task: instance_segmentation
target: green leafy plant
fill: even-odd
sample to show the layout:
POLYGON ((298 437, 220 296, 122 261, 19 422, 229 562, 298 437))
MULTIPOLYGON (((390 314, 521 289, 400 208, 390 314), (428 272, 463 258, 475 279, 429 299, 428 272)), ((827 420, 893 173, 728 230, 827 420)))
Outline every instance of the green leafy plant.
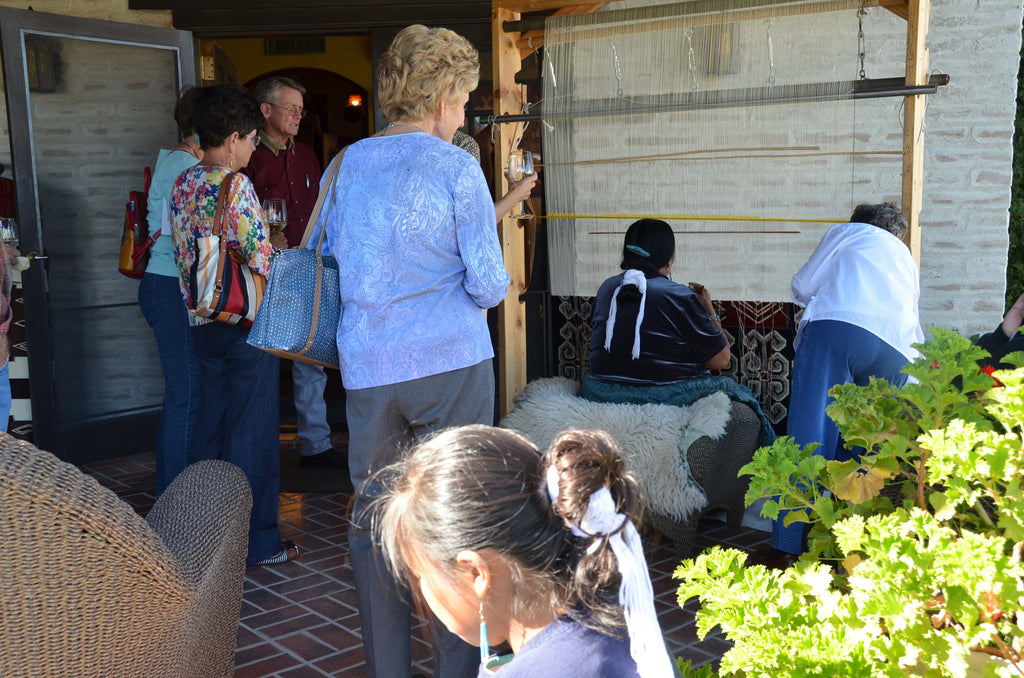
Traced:
MULTIPOLYGON (((1024 675, 1024 564, 1020 561, 1024 540, 1024 369, 984 372, 975 363, 986 353, 958 334, 935 327, 932 340, 918 347, 922 355, 904 370, 918 381, 897 389, 878 379, 866 386, 844 385, 831 389, 835 402, 826 410, 840 428, 845 444, 864 448, 858 460, 832 463, 812 454, 816 445, 800 447, 787 437, 760 451, 741 472, 752 477, 747 503, 768 496, 762 515, 809 523, 809 552, 786 572, 745 566, 745 553, 715 548, 677 568, 680 606, 695 596, 702 602, 696 620, 702 637, 718 625, 734 645, 720 663, 723 676, 962 676, 974 664, 996 657, 1001 663, 986 663, 984 676, 1024 675)), ((1024 365, 1024 355, 1017 355, 1012 364, 1024 365)))

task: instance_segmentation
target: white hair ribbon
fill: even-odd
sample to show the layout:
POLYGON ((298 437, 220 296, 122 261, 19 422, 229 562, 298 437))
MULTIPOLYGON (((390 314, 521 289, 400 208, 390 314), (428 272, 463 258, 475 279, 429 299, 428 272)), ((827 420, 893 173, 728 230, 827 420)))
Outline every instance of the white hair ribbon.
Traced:
POLYGON ((647 289, 647 280, 643 272, 636 269, 629 269, 624 273, 622 281, 612 294, 608 318, 606 322, 606 337, 604 347, 610 353, 617 312, 617 297, 623 286, 630 285, 636 286, 640 292, 641 298, 634 331, 634 339, 631 356, 634 361, 640 357, 640 331, 644 313, 647 289))
MULTIPOLYGON (((633 523, 615 510, 614 500, 609 489, 604 487, 591 494, 586 512, 579 525, 571 524, 573 534, 579 537, 606 537, 618 562, 621 580, 618 598, 623 609, 630 641, 630 653, 636 664, 641 678, 667 678, 674 675, 673 664, 667 652, 655 610, 653 590, 640 538, 633 523)), ((547 471, 547 490, 553 505, 557 505, 559 486, 559 472, 552 464, 547 471)), ((600 540, 595 540, 586 552, 593 553, 599 546, 600 540)))

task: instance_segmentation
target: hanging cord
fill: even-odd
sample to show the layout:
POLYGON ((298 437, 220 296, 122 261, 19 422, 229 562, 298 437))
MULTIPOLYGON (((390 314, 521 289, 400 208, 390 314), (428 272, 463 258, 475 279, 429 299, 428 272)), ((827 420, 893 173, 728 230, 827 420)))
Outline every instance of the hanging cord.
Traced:
POLYGON ((686 28, 685 35, 688 47, 688 64, 691 77, 691 91, 696 92, 698 91, 700 87, 696 75, 696 60, 692 42, 692 29, 686 28))
POLYGON ((866 79, 865 62, 865 36, 863 28, 863 19, 866 14, 866 10, 862 7, 858 12, 858 45, 860 65, 859 77, 862 81, 866 79))
MULTIPOLYGON (((905 132, 906 124, 905 105, 906 107, 906 97, 904 97, 901 102, 900 108, 898 109, 897 114, 898 122, 902 130, 905 132)), ((926 124, 923 119, 917 140, 919 143, 925 134, 926 124)), ((925 113, 927 106, 928 100, 926 98, 925 103, 925 113)))
POLYGON ((776 83, 772 35, 773 23, 771 19, 766 20, 767 36, 767 42, 769 65, 769 74, 767 80, 768 85, 773 88, 776 83))
POLYGON ((613 40, 611 44, 615 76, 617 83, 617 90, 616 94, 617 98, 622 99, 623 97, 622 80, 619 55, 618 55, 615 41, 613 40))

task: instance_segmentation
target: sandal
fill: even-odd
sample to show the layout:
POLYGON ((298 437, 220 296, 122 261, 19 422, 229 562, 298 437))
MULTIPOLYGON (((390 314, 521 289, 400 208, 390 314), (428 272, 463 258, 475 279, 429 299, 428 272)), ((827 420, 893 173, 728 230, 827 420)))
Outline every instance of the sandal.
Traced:
POLYGON ((282 541, 282 550, 275 555, 257 562, 248 567, 275 565, 285 563, 295 559, 298 555, 299 551, 298 547, 292 540, 282 541))

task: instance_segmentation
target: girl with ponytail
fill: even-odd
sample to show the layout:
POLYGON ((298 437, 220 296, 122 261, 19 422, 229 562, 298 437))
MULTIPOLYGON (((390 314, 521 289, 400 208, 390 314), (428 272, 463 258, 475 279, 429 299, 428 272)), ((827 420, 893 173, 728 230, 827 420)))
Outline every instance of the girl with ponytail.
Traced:
POLYGON ((635 525, 641 508, 636 483, 625 471, 620 454, 610 436, 600 431, 569 431, 560 435, 543 457, 529 441, 512 431, 480 425, 449 429, 415 446, 405 458, 378 475, 385 490, 372 506, 374 528, 389 567, 420 596, 449 630, 481 649, 480 677, 497 674, 505 678, 561 677, 568 678, 668 678, 674 674, 654 612, 652 587, 635 525), (489 649, 507 641, 515 654, 509 659, 490 656, 489 649))

